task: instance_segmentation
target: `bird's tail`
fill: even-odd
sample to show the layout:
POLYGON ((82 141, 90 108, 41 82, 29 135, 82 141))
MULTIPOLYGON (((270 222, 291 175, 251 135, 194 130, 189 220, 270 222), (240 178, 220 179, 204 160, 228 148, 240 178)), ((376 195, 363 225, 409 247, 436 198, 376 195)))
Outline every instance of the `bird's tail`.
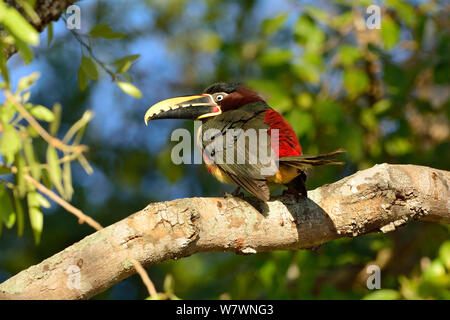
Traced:
POLYGON ((315 166, 332 164, 335 165, 342 165, 346 163, 344 162, 335 160, 335 157, 346 152, 344 149, 338 149, 332 152, 324 154, 311 156, 308 155, 292 156, 283 157, 279 159, 280 163, 301 169, 315 166))

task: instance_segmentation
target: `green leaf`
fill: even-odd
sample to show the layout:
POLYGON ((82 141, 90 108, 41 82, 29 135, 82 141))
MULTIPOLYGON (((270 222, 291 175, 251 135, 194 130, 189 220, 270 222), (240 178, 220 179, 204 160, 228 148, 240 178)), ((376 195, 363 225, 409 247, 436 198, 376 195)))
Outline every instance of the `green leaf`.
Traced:
POLYGON ((119 81, 117 84, 123 91, 129 95, 139 99, 142 97, 142 94, 140 90, 136 87, 130 83, 126 82, 119 81))
POLYGON ((306 61, 301 62, 303 63, 297 63, 292 65, 292 71, 301 79, 306 82, 317 85, 320 81, 320 68, 306 61))
POLYGON ((194 36, 197 40, 197 50, 199 51, 203 51, 209 53, 213 53, 220 49, 221 44, 222 46, 222 41, 218 33, 210 30, 201 30, 194 36))
POLYGON ((62 184, 61 178, 62 178, 61 168, 59 164, 57 152, 55 148, 53 146, 49 145, 47 149, 46 159, 47 159, 48 166, 47 170, 51 181, 59 193, 60 195, 64 195, 64 190, 62 184))
POLYGON ((355 98, 367 90, 369 86, 369 79, 365 72, 358 69, 352 69, 354 68, 344 71, 344 85, 350 98, 355 98))
POLYGON ((289 110, 292 106, 292 102, 289 96, 289 91, 284 88, 279 82, 262 79, 249 79, 247 81, 248 85, 263 95, 269 105, 273 106, 276 110, 281 112, 287 110, 289 110))
POLYGON ((12 172, 11 169, 5 166, 0 166, 0 175, 4 175, 13 173, 12 172))
POLYGON ((6 64, 7 60, 5 56, 4 49, 4 48, 1 42, 0 43, 0 70, 1 74, 7 85, 8 88, 9 86, 9 73, 6 64))
POLYGON ((14 198, 14 202, 15 210, 17 218, 17 228, 18 236, 22 236, 23 235, 24 227, 24 213, 23 209, 17 189, 14 189, 13 192, 14 198))
POLYGON ((0 9, 7 11, 2 16, 2 22, 6 29, 13 35, 17 38, 26 43, 33 45, 39 45, 39 35, 37 31, 27 21, 18 11, 11 7, 7 7, 2 3, 0 9))
POLYGON ((357 60, 361 58, 361 56, 362 56, 360 51, 357 47, 349 45, 343 44, 339 49, 338 58, 341 64, 345 66, 349 66, 354 65, 357 60))
POLYGON ((5 102, 0 109, 0 121, 4 123, 8 123, 12 120, 16 113, 16 109, 14 106, 11 102, 5 101, 5 102))
POLYGON ((22 58, 26 64, 28 64, 32 61, 33 57, 33 52, 31 48, 24 42, 17 38, 16 37, 15 42, 16 46, 22 58))
POLYGON ((72 184, 71 166, 70 162, 65 162, 63 165, 63 176, 62 174, 63 179, 65 195, 65 198, 70 201, 74 192, 72 184))
POLYGON ((397 300, 401 298, 401 297, 400 293, 394 290, 390 289, 380 289, 366 295, 363 299, 364 300, 397 300))
POLYGON ((314 19, 321 22, 326 23, 328 22, 329 18, 329 14, 328 12, 317 7, 316 6, 308 5, 307 7, 306 5, 305 11, 314 19))
POLYGON ((25 90, 32 86, 40 76, 40 73, 38 72, 33 72, 33 73, 27 76, 22 77, 19 81, 18 84, 17 91, 20 92, 25 90))
POLYGON ((83 154, 80 154, 78 158, 78 160, 80 164, 88 175, 91 175, 93 172, 93 170, 89 163, 83 154))
POLYGON ((381 30, 381 34, 384 46, 387 50, 388 50, 395 46, 399 40, 400 38, 400 26, 391 17, 387 16, 382 19, 381 30))
POLYGON ((401 156, 409 153, 413 151, 413 147, 409 139, 401 137, 395 137, 390 139, 385 142, 385 146, 387 153, 393 156, 401 156))
POLYGON ((47 28, 47 34, 48 36, 47 41, 47 45, 50 46, 50 44, 53 38, 53 22, 50 22, 47 28))
POLYGON ((41 210, 38 193, 35 191, 33 191, 28 193, 27 197, 29 217, 34 237, 35 243, 39 245, 41 235, 43 228, 43 214, 41 210))
POLYGON ((313 104, 313 97, 307 92, 303 92, 296 96, 296 101, 299 107, 306 110, 307 109, 309 109, 313 104))
POLYGON ((37 198, 40 205, 41 206, 45 208, 50 208, 50 206, 51 206, 49 201, 43 196, 39 193, 37 193, 37 198))
POLYGON ((437 259, 432 261, 423 273, 423 277, 425 281, 434 283, 439 284, 441 281, 445 276, 446 272, 443 263, 439 260, 437 259))
POLYGON ((342 107, 338 103, 331 100, 320 99, 316 103, 313 109, 318 119, 321 123, 328 124, 334 126, 338 124, 343 118, 342 107))
POLYGON ((286 13, 282 13, 272 18, 265 19, 262 23, 261 28, 261 32, 264 34, 269 36, 277 32, 284 24, 288 15, 286 13))
POLYGON ((293 109, 289 114, 287 118, 289 122, 290 123, 291 123, 294 129, 296 134, 301 137, 311 132, 314 130, 314 120, 311 114, 307 112, 301 111, 297 109, 293 109))
POLYGON ((138 54, 134 54, 136 55, 130 55, 120 58, 113 62, 113 64, 116 68, 116 72, 118 73, 122 73, 127 71, 131 65, 133 61, 139 58, 141 56, 138 54))
POLYGON ((80 65, 80 67, 78 70, 78 85, 80 90, 83 91, 87 88, 88 82, 88 80, 85 72, 84 72, 82 67, 80 65))
POLYGON ((54 121, 51 122, 49 126, 50 133, 54 136, 56 136, 60 125, 61 119, 62 109, 61 104, 57 103, 56 102, 53 106, 52 112, 54 116, 54 121))
POLYGON ((439 257, 443 264, 446 266, 447 270, 449 270, 450 272, 450 240, 448 240, 443 243, 443 245, 442 243, 439 249, 439 257))
POLYGON ((388 5, 388 6, 392 6, 395 10, 400 18, 400 20, 404 22, 407 26, 412 27, 416 25, 417 21, 417 17, 416 12, 413 6, 405 1, 401 0, 388 0, 386 1, 388 5))
POLYGON ((32 139, 28 138, 26 138, 22 141, 23 143, 24 152, 25 158, 27 163, 30 168, 32 177, 37 181, 40 181, 41 175, 41 169, 39 163, 36 161, 35 156, 34 149, 32 143, 32 139))
POLYGON ((117 39, 122 38, 126 36, 125 34, 117 32, 115 32, 111 29, 109 25, 105 24, 98 24, 92 28, 89 34, 94 37, 100 37, 108 39, 117 39))
POLYGON ((52 111, 45 107, 40 105, 38 105, 31 109, 30 112, 34 117, 40 120, 47 121, 45 122, 50 122, 54 121, 55 118, 52 112, 52 111))
POLYGON ((299 44, 305 47, 306 51, 313 52, 317 54, 319 53, 325 40, 325 34, 317 24, 311 19, 307 15, 302 15, 298 20, 295 26, 294 30, 297 37, 299 44))
POLYGON ((163 285, 164 291, 165 293, 169 293, 169 294, 174 292, 174 280, 172 275, 170 274, 166 274, 163 285))
POLYGON ((19 193, 19 196, 23 198, 26 194, 27 190, 27 185, 24 174, 25 174, 25 168, 26 164, 24 159, 20 153, 18 153, 16 158, 15 161, 15 165, 17 169, 17 173, 15 174, 15 178, 17 189, 19 193))
POLYGON ((0 185, 0 217, 3 222, 8 229, 10 229, 14 224, 16 220, 16 215, 13 207, 12 202, 5 185, 6 184, 2 183, 0 185))
POLYGON ((387 99, 383 99, 378 101, 372 106, 372 108, 375 114, 381 114, 388 110, 391 106, 391 101, 387 99))
POLYGON ((3 133, 0 138, 0 152, 5 158, 8 165, 13 163, 15 154, 21 149, 21 141, 20 137, 18 133, 13 126, 9 125, 3 125, 3 133))
POLYGON ((291 51, 286 49, 272 48, 273 49, 268 49, 259 59, 259 61, 261 65, 270 66, 276 66, 281 65, 287 63, 292 59, 293 55, 291 51))
POLYGON ((96 65, 93 60, 85 56, 83 56, 81 62, 81 68, 83 71, 87 76, 88 77, 93 80, 96 81, 98 80, 98 72, 96 66, 96 65))

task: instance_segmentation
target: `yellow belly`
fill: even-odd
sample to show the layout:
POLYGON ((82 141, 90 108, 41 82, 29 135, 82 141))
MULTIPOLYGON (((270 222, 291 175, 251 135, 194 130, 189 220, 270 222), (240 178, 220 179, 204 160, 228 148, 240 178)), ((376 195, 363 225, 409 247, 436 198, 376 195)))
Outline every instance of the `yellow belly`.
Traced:
MULTIPOLYGON (((299 170, 296 168, 288 166, 280 166, 278 172, 273 176, 267 177, 267 181, 271 183, 278 184, 287 184, 300 174, 299 170)), ((230 184, 235 184, 217 165, 212 164, 207 166, 208 171, 220 182, 230 184)))
POLYGON ((299 170, 296 168, 289 166, 280 166, 280 167, 277 173, 273 176, 267 178, 267 181, 272 183, 279 184, 287 184, 300 174, 299 170))

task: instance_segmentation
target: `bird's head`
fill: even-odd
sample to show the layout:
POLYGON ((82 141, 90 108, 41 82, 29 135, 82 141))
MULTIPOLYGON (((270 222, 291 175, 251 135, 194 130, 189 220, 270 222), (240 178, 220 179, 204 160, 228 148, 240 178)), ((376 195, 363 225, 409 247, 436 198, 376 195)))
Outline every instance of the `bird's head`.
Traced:
POLYGON ((237 82, 227 83, 220 82, 211 85, 204 90, 203 94, 197 95, 177 97, 164 100, 157 103, 149 108, 145 115, 145 123, 151 120, 166 119, 184 119, 201 120, 217 116, 225 112, 237 109, 247 104, 264 100, 257 92, 250 89, 241 83, 237 82))

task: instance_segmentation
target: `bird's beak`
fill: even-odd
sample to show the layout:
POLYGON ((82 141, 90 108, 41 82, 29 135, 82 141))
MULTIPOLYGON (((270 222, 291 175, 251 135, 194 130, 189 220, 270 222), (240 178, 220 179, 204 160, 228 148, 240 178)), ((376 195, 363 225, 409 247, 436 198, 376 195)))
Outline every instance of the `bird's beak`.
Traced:
POLYGON ((212 96, 208 94, 204 94, 202 95, 195 95, 191 96, 177 97, 161 101, 150 107, 147 111, 144 119, 147 126, 147 121, 161 119, 188 119, 195 120, 218 115, 222 113, 220 106, 216 104, 212 96))

